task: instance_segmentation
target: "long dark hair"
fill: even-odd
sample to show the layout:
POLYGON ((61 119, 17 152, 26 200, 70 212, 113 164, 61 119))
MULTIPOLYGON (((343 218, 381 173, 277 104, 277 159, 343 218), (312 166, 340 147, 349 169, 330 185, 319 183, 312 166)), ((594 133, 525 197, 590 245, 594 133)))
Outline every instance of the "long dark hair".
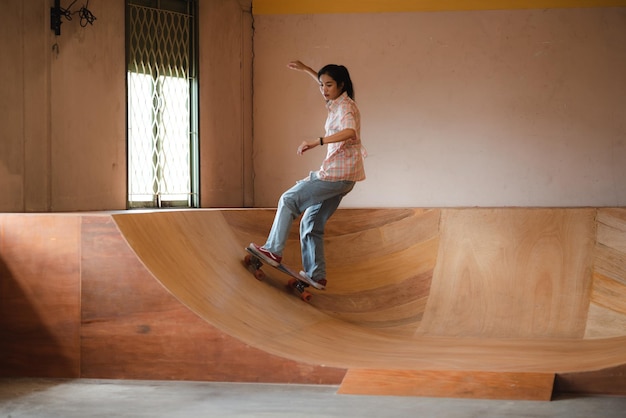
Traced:
POLYGON ((354 90, 353 86, 348 70, 345 66, 341 65, 332 64, 328 64, 318 71, 317 75, 318 81, 322 74, 326 74, 336 81, 338 86, 343 86, 342 93, 346 91, 350 98, 354 100, 354 90))

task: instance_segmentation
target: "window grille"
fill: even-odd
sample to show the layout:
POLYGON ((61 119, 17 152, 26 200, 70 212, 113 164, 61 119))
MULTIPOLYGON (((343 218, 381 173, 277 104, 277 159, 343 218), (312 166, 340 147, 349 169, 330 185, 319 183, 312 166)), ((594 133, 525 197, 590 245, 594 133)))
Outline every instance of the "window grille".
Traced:
POLYGON ((199 203, 198 192, 197 133, 197 87, 195 51, 196 28, 195 19, 196 2, 189 0, 127 0, 127 64, 128 146, 128 207, 197 207, 199 203))

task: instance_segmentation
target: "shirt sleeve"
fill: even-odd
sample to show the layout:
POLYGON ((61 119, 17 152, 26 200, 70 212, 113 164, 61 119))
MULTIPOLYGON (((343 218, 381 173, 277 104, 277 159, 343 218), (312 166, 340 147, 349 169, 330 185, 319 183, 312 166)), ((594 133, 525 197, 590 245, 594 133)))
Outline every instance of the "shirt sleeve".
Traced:
POLYGON ((350 128, 356 131, 357 127, 357 122, 355 116, 354 110, 351 106, 347 106, 342 110, 341 119, 341 123, 342 129, 346 129, 350 128))

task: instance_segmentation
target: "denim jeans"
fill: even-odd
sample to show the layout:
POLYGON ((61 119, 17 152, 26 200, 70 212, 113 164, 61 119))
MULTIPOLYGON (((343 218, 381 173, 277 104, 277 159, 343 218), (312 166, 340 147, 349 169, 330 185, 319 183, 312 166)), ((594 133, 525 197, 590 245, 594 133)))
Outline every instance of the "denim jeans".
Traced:
POLYGON ((308 179, 299 181, 282 195, 279 201, 274 221, 266 242, 263 247, 273 253, 282 256, 293 221, 304 212, 300 225, 300 237, 303 269, 308 276, 315 280, 326 278, 326 266, 324 258, 324 246, 323 239, 325 224, 338 207, 343 197, 353 189, 355 182, 351 181, 325 181, 319 179, 316 172, 312 172, 308 179))

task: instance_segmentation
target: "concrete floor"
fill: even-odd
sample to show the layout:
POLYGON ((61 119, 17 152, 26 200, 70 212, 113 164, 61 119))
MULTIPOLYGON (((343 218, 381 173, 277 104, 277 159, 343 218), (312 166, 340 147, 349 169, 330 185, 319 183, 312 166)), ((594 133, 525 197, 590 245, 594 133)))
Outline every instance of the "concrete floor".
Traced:
POLYGON ((425 417, 448 418, 486 417, 511 418, 519 417, 626 418, 626 397, 588 397, 562 398, 548 402, 526 401, 502 401, 426 398, 380 397, 336 395, 337 386, 287 385, 112 380, 0 379, 0 418, 78 417, 210 417, 346 417, 425 417))

